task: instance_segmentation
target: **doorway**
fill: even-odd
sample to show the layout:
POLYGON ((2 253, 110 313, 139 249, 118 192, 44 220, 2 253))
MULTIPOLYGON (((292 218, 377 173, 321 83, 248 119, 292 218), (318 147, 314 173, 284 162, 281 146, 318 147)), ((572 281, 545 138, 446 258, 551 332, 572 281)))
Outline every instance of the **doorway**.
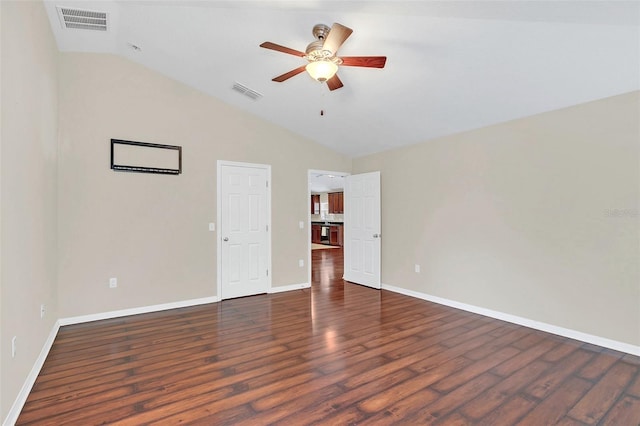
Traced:
POLYGON ((219 231, 217 240, 218 264, 217 294, 220 300, 264 293, 271 287, 271 259, 270 216, 270 188, 271 170, 269 165, 218 161, 217 168, 217 177, 218 185, 217 198, 219 231))
MULTIPOLYGON (((344 209, 335 209, 337 194, 341 196, 344 190, 345 177, 350 173, 343 172, 316 170, 308 170, 308 200, 310 200, 308 214, 308 227, 309 231, 308 242, 308 279, 311 286, 313 282, 314 266, 314 252, 317 266, 318 253, 323 253, 325 257, 339 255, 342 262, 343 242, 344 209), (333 209, 330 209, 329 200, 331 202, 333 209), (328 200, 331 195, 332 199, 328 200)), ((342 279, 342 265, 334 271, 339 274, 342 279)), ((333 276, 334 272, 332 267, 330 273, 325 267, 323 274, 329 273, 333 276)))
POLYGON ((325 225, 330 224, 336 217, 323 216, 322 199, 320 203, 320 217, 314 206, 313 194, 323 190, 342 191, 342 204, 344 209, 340 217, 342 234, 341 247, 343 262, 344 280, 378 289, 381 289, 381 204, 380 171, 352 175, 345 173, 310 170, 308 175, 309 183, 309 189, 308 198, 311 202, 309 213, 309 255, 308 259, 309 269, 309 284, 313 284, 313 258, 319 256, 312 256, 312 247, 316 230, 314 230, 314 219, 319 220, 315 225, 321 229, 325 225))

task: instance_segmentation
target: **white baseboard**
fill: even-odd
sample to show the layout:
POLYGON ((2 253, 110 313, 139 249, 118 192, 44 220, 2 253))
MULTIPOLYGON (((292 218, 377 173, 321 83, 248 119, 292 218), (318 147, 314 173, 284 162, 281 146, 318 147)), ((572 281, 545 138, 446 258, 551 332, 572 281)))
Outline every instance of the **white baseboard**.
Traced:
POLYGON ((173 309, 193 306, 217 302, 218 298, 215 296, 207 297, 163 304, 139 307, 121 310, 105 312, 80 316, 63 318, 59 320, 61 326, 76 324, 100 320, 116 318, 120 317, 173 309))
POLYGON ((11 408, 7 416, 3 422, 3 426, 7 426, 15 424, 24 405, 31 390, 46 359, 59 330, 60 322, 56 320, 42 348, 40 353, 35 362, 11 408))
POLYGON ((451 300, 386 284, 381 284, 383 289, 413 297, 443 305, 475 313, 500 320, 573 339, 630 354, 640 356, 640 346, 630 344, 561 327, 534 320, 476 306, 451 300))
POLYGON ((310 284, 308 283, 302 283, 300 284, 295 284, 283 286, 273 287, 268 290, 268 293, 277 293, 308 288, 310 288, 310 284))

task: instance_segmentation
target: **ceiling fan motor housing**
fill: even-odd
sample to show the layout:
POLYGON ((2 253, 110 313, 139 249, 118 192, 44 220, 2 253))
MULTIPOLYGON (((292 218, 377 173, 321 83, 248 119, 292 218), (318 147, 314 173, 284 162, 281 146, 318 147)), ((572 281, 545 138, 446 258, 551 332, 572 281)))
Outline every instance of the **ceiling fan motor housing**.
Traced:
POLYGON ((323 49, 324 41, 330 30, 329 26, 322 24, 318 24, 313 27, 313 36, 317 39, 309 44, 306 49, 306 59, 311 62, 328 60, 338 65, 342 64, 342 60, 335 56, 333 51, 323 49))
POLYGON ((324 40, 328 34, 331 28, 324 24, 317 24, 313 27, 312 32, 313 36, 318 40, 324 40))
MULTIPOLYGON (((307 46, 306 51, 306 52, 308 56, 313 54, 314 52, 318 52, 323 50, 323 41, 319 40, 317 40, 312 42, 307 46)), ((330 54, 332 52, 325 51, 330 54)))

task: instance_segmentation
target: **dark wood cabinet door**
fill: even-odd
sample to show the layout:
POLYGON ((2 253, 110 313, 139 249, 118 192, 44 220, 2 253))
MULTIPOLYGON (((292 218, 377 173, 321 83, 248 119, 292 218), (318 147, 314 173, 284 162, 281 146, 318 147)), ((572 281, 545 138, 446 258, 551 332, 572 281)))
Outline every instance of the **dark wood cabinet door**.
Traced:
POLYGON ((313 194, 315 195, 311 195, 311 214, 320 214, 320 195, 318 194, 313 194))
POLYGON ((344 208, 343 193, 341 192, 334 193, 328 193, 328 197, 329 211, 330 214, 341 214, 344 212, 344 208))
POLYGON ((312 242, 315 243, 321 243, 321 229, 322 229, 321 225, 312 225, 311 233, 312 237, 312 242))
POLYGON ((339 238, 339 226, 332 226, 331 225, 329 235, 330 233, 330 245, 339 245, 338 242, 339 238))

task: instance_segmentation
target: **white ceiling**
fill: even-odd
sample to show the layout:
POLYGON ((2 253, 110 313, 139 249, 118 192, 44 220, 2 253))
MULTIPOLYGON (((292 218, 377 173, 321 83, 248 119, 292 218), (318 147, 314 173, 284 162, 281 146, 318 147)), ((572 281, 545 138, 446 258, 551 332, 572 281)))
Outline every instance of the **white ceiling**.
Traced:
POLYGON ((342 172, 334 172, 312 171, 309 174, 309 188, 312 193, 337 192, 345 190, 344 189, 345 176, 349 174, 342 172))
POLYGON ((640 2, 590 1, 344 1, 299 0, 295 1, 44 1, 60 51, 101 52, 119 54, 235 106, 349 156, 356 157, 430 139, 640 89, 640 2), (340 23, 355 30, 339 51, 339 56, 387 55, 385 69, 342 67, 338 73, 345 86, 333 92, 303 73, 283 83, 271 82, 271 78, 304 64, 304 59, 258 47, 261 42, 269 41, 303 51, 313 39, 311 29, 316 23, 340 23), (109 12, 109 32, 63 29, 56 11, 57 5, 109 12), (257 102, 231 90, 236 81, 264 95, 257 102), (136 52, 129 44, 143 48, 136 52))

